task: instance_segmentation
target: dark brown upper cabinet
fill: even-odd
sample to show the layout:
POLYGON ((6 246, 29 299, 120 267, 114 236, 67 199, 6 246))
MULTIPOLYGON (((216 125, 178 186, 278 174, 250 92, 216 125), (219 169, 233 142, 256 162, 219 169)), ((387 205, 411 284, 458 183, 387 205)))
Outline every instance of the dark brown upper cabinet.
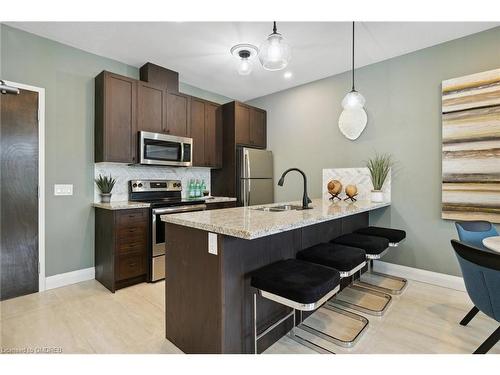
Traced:
POLYGON ((205 153, 205 166, 216 168, 221 168, 223 163, 222 152, 222 113, 221 106, 210 102, 205 102, 205 148, 204 146, 205 153))
POLYGON ((254 147, 266 148, 267 142, 266 143, 267 135, 267 124, 266 111, 256 108, 251 108, 250 115, 250 145, 254 147))
POLYGON ((166 91, 157 85, 146 82, 138 81, 138 91, 137 98, 138 104, 137 108, 138 112, 137 127, 137 131, 145 131, 157 133, 162 133, 166 131, 166 122, 167 118, 166 109, 166 91))
POLYGON ((193 139, 193 166, 205 166, 205 101, 195 98, 191 98, 191 136, 193 139))
POLYGON ((179 76, 178 72, 173 71, 157 65, 148 62, 140 68, 140 80, 159 86, 166 90, 174 92, 178 92, 179 84, 179 76))
POLYGON ((111 162, 136 163, 137 121, 137 80, 104 71, 95 78, 95 162, 111 162))
POLYGON ((167 112, 166 131, 167 134, 184 137, 189 137, 191 132, 190 129, 189 108, 190 96, 176 92, 166 91, 166 108, 167 112))
POLYGON ((190 109, 191 129, 191 136, 193 139, 193 166, 220 168, 222 164, 222 126, 220 106, 216 104, 197 98, 191 97, 190 109))
POLYGON ((237 102, 234 102, 234 114, 235 142, 236 144, 258 148, 266 148, 266 111, 237 102))

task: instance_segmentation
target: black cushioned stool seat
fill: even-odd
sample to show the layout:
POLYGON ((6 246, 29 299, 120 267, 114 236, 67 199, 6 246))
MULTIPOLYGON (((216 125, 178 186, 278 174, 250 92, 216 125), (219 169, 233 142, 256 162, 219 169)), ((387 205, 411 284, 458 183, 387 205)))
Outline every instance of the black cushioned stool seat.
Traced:
POLYGON ((402 230, 380 227, 370 226, 368 227, 359 229, 355 231, 355 233, 367 235, 380 237, 387 238, 390 243, 398 243, 406 238, 406 232, 402 230))
POLYGON ((347 234, 341 235, 330 242, 359 248, 363 249, 367 254, 376 255, 380 254, 389 247, 389 241, 387 238, 354 233, 347 234))
POLYGON ((346 272, 352 270, 366 261, 366 254, 364 250, 359 248, 333 243, 322 243, 301 251, 297 253, 297 259, 303 260, 309 262, 319 264, 336 269, 341 272, 346 272))
POLYGON ((337 270, 319 265, 295 259, 287 259, 266 266, 254 272, 251 278, 251 285, 256 288, 282 297, 299 303, 306 304, 315 303, 338 286, 340 281, 340 275, 337 270))

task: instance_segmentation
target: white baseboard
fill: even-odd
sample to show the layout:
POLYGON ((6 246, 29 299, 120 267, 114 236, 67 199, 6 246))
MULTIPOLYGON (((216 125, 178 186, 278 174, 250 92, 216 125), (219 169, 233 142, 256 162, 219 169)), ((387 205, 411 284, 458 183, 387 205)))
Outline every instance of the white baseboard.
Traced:
POLYGON ((465 291, 465 285, 462 277, 459 277, 435 272, 409 267, 390 263, 379 261, 374 261, 374 271, 376 271, 387 274, 434 285, 440 286, 461 291, 465 291))
POLYGON ((90 268, 82 269, 70 272, 50 276, 46 278, 45 289, 47 290, 57 288, 68 285, 84 281, 91 280, 95 278, 95 267, 90 268))

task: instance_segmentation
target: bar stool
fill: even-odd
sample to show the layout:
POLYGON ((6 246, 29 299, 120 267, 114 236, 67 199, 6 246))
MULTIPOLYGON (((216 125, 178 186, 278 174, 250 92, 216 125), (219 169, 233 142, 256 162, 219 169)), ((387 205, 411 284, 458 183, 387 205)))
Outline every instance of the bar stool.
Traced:
MULTIPOLYGON (((330 242, 334 243, 363 249, 366 254, 366 258, 369 262, 375 259, 380 259, 387 251, 389 244, 389 240, 383 237, 371 236, 354 233, 350 233, 337 237, 330 242)), ((366 287, 356 282, 348 288, 357 292, 364 293, 368 293, 383 300, 379 308, 374 308, 358 303, 354 303, 347 300, 340 294, 335 300, 335 302, 343 306, 372 315, 380 316, 384 314, 391 302, 392 298, 389 294, 366 287)))
POLYGON ((251 284, 257 291, 253 296, 253 319, 254 353, 257 353, 257 341, 289 318, 293 316, 293 327, 286 335, 293 340, 320 353, 334 353, 329 350, 295 333, 296 319, 296 311, 311 311, 317 309, 339 291, 340 275, 337 270, 319 265, 295 259, 286 259, 269 265, 255 271, 251 276, 251 284), (291 312, 258 334, 257 329, 257 293, 262 297, 291 308, 291 312))
MULTIPOLYGON (((401 242, 405 240, 406 236, 406 232, 402 230, 380 227, 371 226, 359 229, 354 232, 359 234, 378 237, 385 238, 389 241, 389 247, 398 247, 401 242)), ((359 284, 379 291, 396 295, 401 294, 407 286, 407 279, 374 271, 373 270, 373 259, 380 259, 381 257, 377 258, 374 258, 369 261, 369 269, 370 275, 373 275, 397 281, 401 284, 398 288, 389 288, 376 285, 360 280, 359 284)))
MULTIPOLYGON (((361 249, 338 244, 328 243, 322 243, 301 251, 297 253, 297 259, 329 267, 339 271, 341 279, 351 277, 366 265, 366 255, 365 251, 361 249)), ((352 347, 360 338, 367 328, 369 323, 368 319, 362 316, 340 308, 328 301, 322 308, 335 312, 362 323, 362 327, 356 332, 352 339, 348 340, 344 340, 338 337, 327 334, 316 329, 302 322, 298 327, 321 338, 343 347, 352 347)))

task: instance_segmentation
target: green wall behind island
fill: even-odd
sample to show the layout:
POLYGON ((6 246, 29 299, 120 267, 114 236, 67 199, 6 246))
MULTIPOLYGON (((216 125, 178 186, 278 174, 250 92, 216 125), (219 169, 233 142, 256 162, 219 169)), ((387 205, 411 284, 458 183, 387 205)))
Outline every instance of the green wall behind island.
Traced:
MULTIPOLYGON (((338 128, 338 119, 341 112, 341 99, 351 88, 351 78, 348 72, 330 77, 250 101, 249 103, 268 110, 268 147, 274 152, 276 177, 289 167, 302 168, 308 176, 310 196, 321 197, 322 168, 359 167, 376 152, 392 154, 397 162, 392 179, 392 207, 371 214, 371 224, 406 229, 408 239, 397 249, 391 250, 384 260, 403 265, 453 275, 461 275, 449 240, 457 237, 453 222, 441 220, 441 84, 443 80, 500 67, 500 27, 489 30, 367 66, 356 70, 356 89, 365 96, 368 125, 356 142, 344 138, 338 128)), ((284 187, 275 187, 276 201, 298 200, 301 196, 302 186, 300 177, 289 175, 284 187)))

